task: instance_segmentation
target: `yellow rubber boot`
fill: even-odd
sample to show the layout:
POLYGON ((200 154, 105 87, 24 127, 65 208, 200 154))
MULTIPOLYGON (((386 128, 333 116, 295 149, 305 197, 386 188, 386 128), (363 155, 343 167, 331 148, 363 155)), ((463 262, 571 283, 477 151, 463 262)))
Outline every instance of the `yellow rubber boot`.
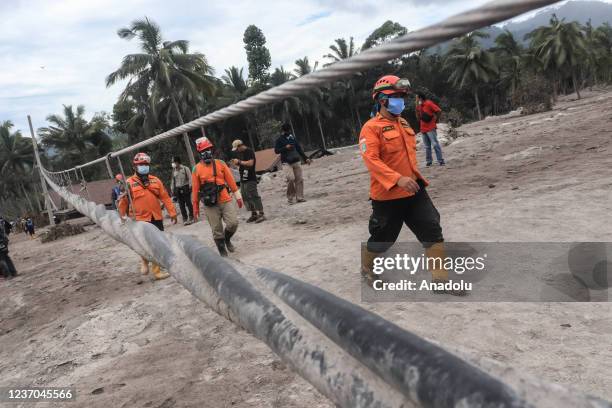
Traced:
POLYGON ((170 276, 167 272, 162 272, 160 266, 152 262, 152 267, 151 267, 155 280, 160 280, 168 278, 170 276))
POLYGON ((367 246, 363 245, 361 253, 361 275, 363 279, 365 279, 369 286, 372 286, 374 281, 377 277, 373 272, 373 266, 375 258, 381 254, 372 252, 367 249, 367 246))
MULTIPOLYGON (((431 271, 432 277, 432 282, 437 283, 444 283, 449 281, 449 276, 448 272, 444 267, 444 263, 446 256, 446 254, 443 243, 436 243, 425 250, 427 258, 432 260, 433 267, 431 271)), ((464 290, 439 290, 435 289, 432 291, 436 294, 449 294, 455 296, 466 296, 467 292, 464 290)))
POLYGON ((141 258, 141 264, 140 268, 141 272, 143 275, 147 275, 149 272, 149 263, 147 259, 143 258, 141 258))
POLYGON ((448 272, 443 266, 446 255, 443 243, 435 243, 430 247, 425 249, 425 253, 427 258, 432 260, 430 264, 433 264, 433 268, 430 271, 432 275, 432 281, 437 282, 447 282, 449 279, 448 272))

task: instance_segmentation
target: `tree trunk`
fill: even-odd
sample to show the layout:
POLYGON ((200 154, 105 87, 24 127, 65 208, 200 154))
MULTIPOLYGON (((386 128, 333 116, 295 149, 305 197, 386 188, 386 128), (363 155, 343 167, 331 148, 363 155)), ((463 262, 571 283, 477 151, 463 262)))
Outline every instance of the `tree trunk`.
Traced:
POLYGON ((322 127, 319 113, 317 113, 317 117, 318 125, 320 131, 322 143, 322 146, 323 150, 327 150, 326 147, 326 143, 325 138, 322 127))
POLYGON ((30 199, 28 194, 27 193, 23 184, 22 182, 18 183, 18 184, 21 189, 22 193, 27 201, 29 207, 32 213, 36 212, 35 211, 35 210, 30 199))
POLYGON ((572 79, 574 87, 575 92, 576 92, 578 99, 581 99, 580 90, 579 92, 579 87, 577 79, 575 70, 572 70, 572 79))
MULTIPOLYGON (((183 132, 183 138, 191 166, 192 167, 196 165, 195 159, 188 134, 183 132)), ((170 96, 178 118, 180 125, 184 125, 184 121, 174 94, 175 93, 171 93, 170 96)))
MULTIPOLYGON (((200 129, 203 137, 206 137, 206 133, 205 130, 203 126, 200 126, 200 129)), ((196 104, 196 112, 198 116, 198 118, 202 116, 198 106, 196 104)))
POLYGON ((474 94, 476 105, 478 116, 479 120, 482 120, 482 116, 481 112, 480 103, 479 99, 478 92, 477 88, 474 89, 474 94))

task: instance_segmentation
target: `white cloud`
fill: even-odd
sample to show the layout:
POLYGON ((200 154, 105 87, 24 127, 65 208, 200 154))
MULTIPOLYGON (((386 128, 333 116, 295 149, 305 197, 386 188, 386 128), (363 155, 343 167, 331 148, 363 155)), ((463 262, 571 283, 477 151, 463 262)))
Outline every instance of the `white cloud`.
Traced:
POLYGON ((273 67, 284 65, 285 69, 293 69, 295 59, 308 56, 311 61, 321 61, 334 39, 353 36, 359 46, 370 32, 388 19, 399 22, 413 30, 435 22, 463 10, 483 4, 485 0, 458 1, 454 0, 424 2, 412 0, 387 0, 384 4, 374 0, 304 0, 255 2, 246 0, 235 0, 231 2, 199 2, 184 0, 96 0, 28 1, 10 0, 0 3, 0 9, 5 17, 0 28, 0 120, 10 119, 23 131, 27 130, 26 114, 32 114, 35 128, 46 125, 44 119, 48 114, 61 112, 63 104, 84 104, 89 115, 102 110, 110 112, 122 85, 107 89, 104 82, 106 75, 116 69, 124 55, 138 51, 138 42, 119 39, 116 34, 118 28, 128 25, 132 20, 146 16, 159 23, 166 39, 189 39, 192 50, 203 52, 216 70, 217 75, 222 75, 224 69, 232 65, 247 68, 242 38, 245 28, 252 23, 263 29, 272 57, 273 67))

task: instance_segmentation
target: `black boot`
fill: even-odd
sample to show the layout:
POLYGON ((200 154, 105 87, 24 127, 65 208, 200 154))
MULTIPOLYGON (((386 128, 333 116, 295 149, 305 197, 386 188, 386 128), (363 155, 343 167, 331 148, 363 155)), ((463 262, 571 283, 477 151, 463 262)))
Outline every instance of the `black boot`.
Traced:
POLYGON ((231 232, 227 230, 225 230, 225 244, 227 248, 228 251, 233 253, 235 250, 235 248, 231 242, 231 238, 234 234, 234 232, 231 232))
POLYGON ((228 252, 227 252, 224 239, 215 239, 215 242, 219 252, 222 257, 226 257, 228 256, 228 252))

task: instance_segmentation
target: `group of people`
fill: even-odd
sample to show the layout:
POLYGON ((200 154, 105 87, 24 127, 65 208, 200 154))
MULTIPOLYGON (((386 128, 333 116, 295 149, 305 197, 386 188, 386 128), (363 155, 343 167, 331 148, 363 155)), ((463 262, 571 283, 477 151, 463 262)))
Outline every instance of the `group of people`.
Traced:
MULTIPOLYGON (((428 257, 444 258, 443 237, 439 214, 426 191, 428 184, 417 165, 415 132, 401 115, 405 106, 405 98, 412 93, 409 81, 393 75, 385 75, 376 82, 372 95, 375 105, 374 115, 361 129, 359 144, 361 155, 370 173, 370 197, 372 204, 372 213, 369 220, 369 239, 362 251, 361 275, 370 284, 377 278, 373 272, 374 259, 383 254, 395 243, 404 223, 423 245, 428 257)), ((213 157, 213 143, 204 136, 195 141, 199 161, 192 170, 182 164, 179 157, 173 157, 171 189, 173 200, 178 203, 184 223, 189 224, 199 219, 201 206, 211 228, 214 241, 221 256, 235 251, 232 239, 238 228, 238 210, 245 204, 251 215, 247 222, 263 222, 265 218, 262 201, 257 189, 256 154, 239 139, 232 143, 233 158, 227 163, 213 157), (233 175, 230 165, 238 169, 240 189, 233 175)), ((149 222, 163 231, 162 202, 173 223, 177 223, 177 212, 170 197, 160 179, 149 174, 151 159, 146 153, 138 153, 133 160, 134 173, 124 184, 121 177, 117 176, 120 186, 116 192, 117 207, 123 219, 129 215, 139 221, 149 222), (130 194, 125 193, 126 186, 130 194)), ((310 163, 288 124, 284 124, 274 147, 275 152, 280 155, 287 181, 287 199, 289 204, 305 202, 301 162, 310 163)), ((432 149, 440 166, 445 165, 435 129, 442 109, 422 93, 416 93, 416 108, 426 153, 426 166, 433 165, 432 149)), ((155 263, 150 268, 147 259, 142 259, 142 270, 146 275, 150 269, 157 280, 168 277, 155 263)), ((448 272, 441 267, 431 271, 433 282, 448 282, 448 272)), ((465 293, 442 291, 456 296, 465 293)))
MULTIPOLYGON (((138 221, 149 222, 162 231, 164 230, 162 204, 171 218, 173 224, 177 222, 177 211, 173 202, 178 204, 185 226, 199 220, 201 206, 204 216, 211 227, 213 238, 220 255, 225 257, 236 250, 231 240, 238 228, 238 210, 244 206, 252 213, 246 223, 260 223, 266 220, 262 200, 257 189, 256 158, 255 153, 240 140, 234 140, 232 144, 233 157, 228 163, 213 157, 214 144, 206 137, 201 137, 195 141, 199 160, 192 170, 182 164, 179 156, 172 159, 172 176, 170 188, 172 196, 168 193, 160 179, 150 174, 151 157, 145 153, 137 153, 132 162, 134 174, 125 180, 122 175, 118 174, 111 194, 116 207, 123 219, 130 217, 138 221), (238 169, 240 189, 230 166, 238 169)), ((301 162, 310 163, 297 139, 292 135, 290 126, 285 124, 275 146, 275 150, 281 157, 287 180, 287 199, 290 204, 305 202, 301 162)), ((141 268, 143 275, 151 272, 156 279, 164 279, 169 275, 162 271, 160 266, 143 258, 141 268)))

